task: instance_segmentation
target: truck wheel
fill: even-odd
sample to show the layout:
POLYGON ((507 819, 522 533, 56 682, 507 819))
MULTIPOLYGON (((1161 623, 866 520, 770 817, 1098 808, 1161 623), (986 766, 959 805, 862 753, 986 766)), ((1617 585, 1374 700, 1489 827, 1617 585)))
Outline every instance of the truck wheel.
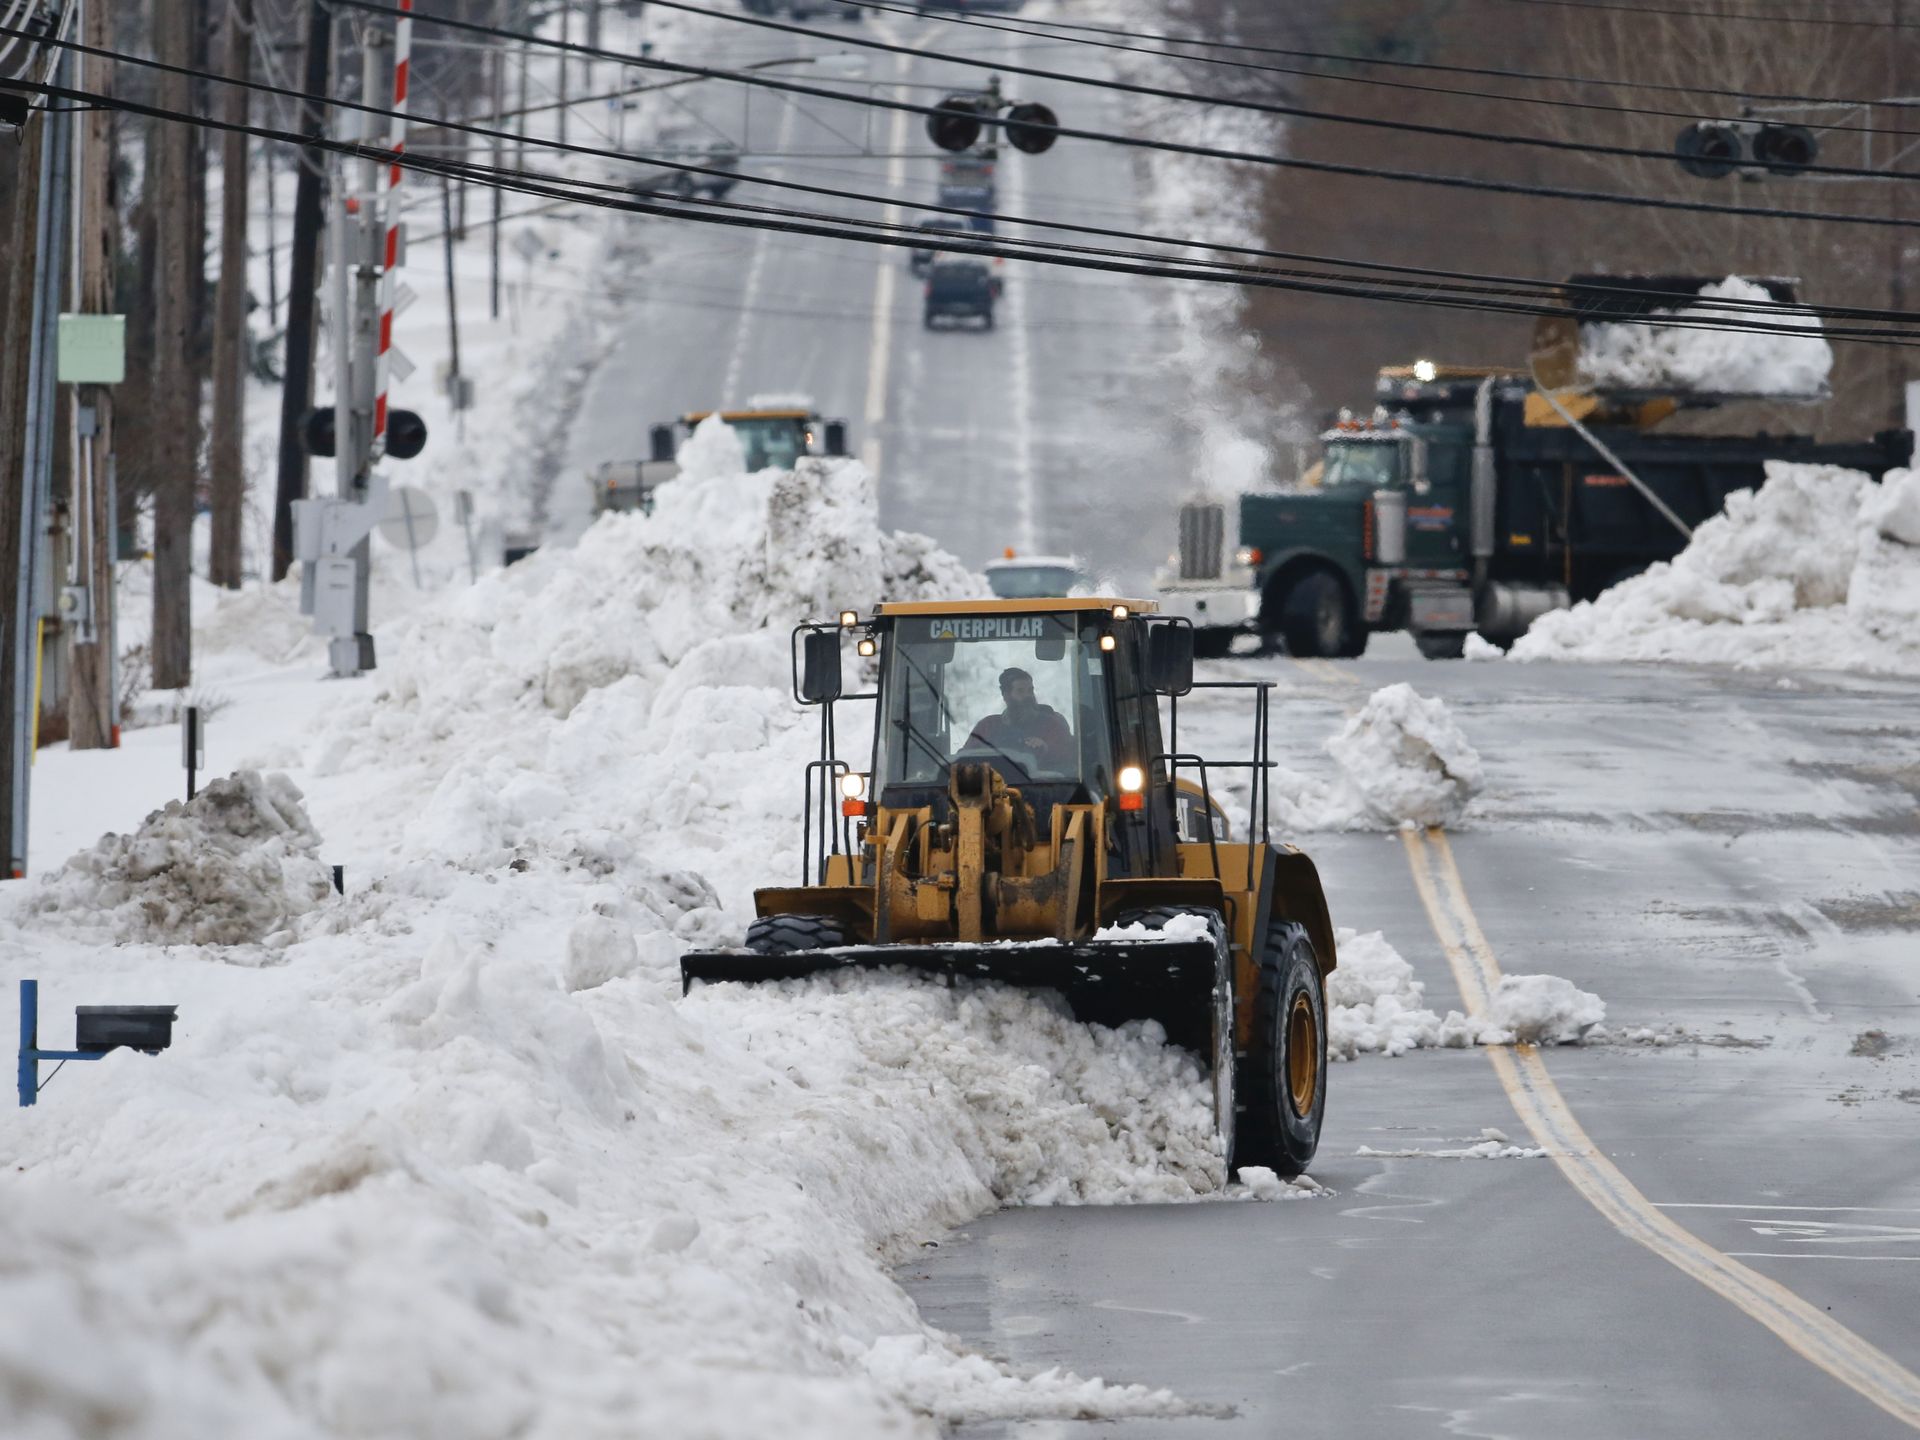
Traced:
POLYGON ((1415 642, 1420 654, 1428 660, 1455 660, 1463 658, 1465 650, 1466 632, 1427 632, 1415 634, 1415 642))
POLYGON ((1225 920, 1217 910, 1187 906, 1156 906, 1123 912, 1115 917, 1115 926, 1139 925, 1151 930, 1163 930, 1176 916, 1199 915, 1207 920, 1219 950, 1219 966, 1204 1032, 1198 1024, 1168 1026, 1170 1042, 1192 1050, 1208 1064, 1211 1073, 1216 1129, 1222 1140, 1227 1176, 1230 1180, 1236 1160, 1238 1117, 1240 1110, 1236 1089, 1238 1075, 1234 1057, 1234 1029, 1233 964, 1231 950, 1226 942, 1225 920))
POLYGON ((1230 653, 1235 632, 1229 629, 1196 627, 1193 631, 1193 643, 1195 658, 1216 659, 1225 657, 1230 653))
POLYGON ((1356 629, 1343 587, 1333 573, 1318 569, 1304 576, 1286 593, 1281 606, 1281 630, 1289 654, 1300 657, 1343 657, 1351 653, 1356 629))
POLYGON ((1306 1171, 1318 1146, 1324 1112, 1327 1059, 1325 997, 1310 941, 1300 925, 1277 919, 1269 925, 1266 945, 1259 964, 1252 1042, 1242 1062, 1238 1087, 1241 1106, 1236 1163, 1265 1166, 1290 1179, 1306 1171))
POLYGON ((761 917, 751 922, 745 940, 745 947, 761 954, 783 954, 836 947, 848 944, 849 940, 840 922, 832 917, 806 914, 789 914, 761 917))

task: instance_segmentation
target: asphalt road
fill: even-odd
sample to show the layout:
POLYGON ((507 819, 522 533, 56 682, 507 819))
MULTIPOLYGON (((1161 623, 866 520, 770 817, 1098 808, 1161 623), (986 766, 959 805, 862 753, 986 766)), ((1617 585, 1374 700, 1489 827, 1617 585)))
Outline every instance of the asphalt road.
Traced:
MULTIPOLYGON (((984 1218, 902 1272, 928 1320, 1010 1361, 1168 1387, 1224 1417, 1155 1424, 982 1426, 974 1434, 1274 1435, 1289 1427, 1366 1436, 1884 1436, 1913 1430, 1871 1398, 1920 1366, 1920 684, 1708 672, 1420 662, 1405 643, 1383 642, 1358 663, 1228 660, 1219 671, 1275 679, 1277 757, 1301 771, 1325 768, 1319 745, 1372 687, 1404 678, 1446 699, 1489 764, 1490 789, 1450 842, 1464 904, 1505 972, 1559 974, 1605 998, 1615 1035, 1649 1026, 1675 1042, 1561 1048, 1543 1057, 1560 1104, 1592 1141, 1589 1160, 1462 1160, 1362 1157, 1360 1148, 1432 1151, 1492 1128, 1529 1141, 1513 1097, 1486 1052, 1423 1053, 1336 1066, 1317 1176, 1335 1195, 1296 1203, 1022 1210, 984 1218), (1786 1311, 1785 1340, 1724 1294, 1743 1275, 1786 1311), (1604 1209, 1601 1156, 1634 1199, 1604 1209), (1665 1254, 1629 1237, 1668 1225, 1665 1254)), ((824 414, 843 417, 878 476, 882 523, 926 532, 974 564, 1002 550, 1078 552, 1129 588, 1165 553, 1191 461, 1180 382, 1163 364, 1164 312, 1152 285, 1010 263, 995 332, 925 332, 903 254, 851 244, 637 218, 609 288, 610 355, 589 384, 545 519, 553 539, 571 539, 589 520, 584 474, 602 460, 643 456, 649 422, 767 392, 807 392, 824 414)), ((695 86, 682 117, 747 145, 746 172, 903 197, 896 219, 933 197, 937 163, 915 126, 867 120, 854 107, 695 86)), ((1459 915, 1432 913, 1414 879, 1425 852, 1391 835, 1298 836, 1320 863, 1338 923, 1384 934, 1417 968, 1435 1008, 1465 1007, 1442 934, 1461 952, 1459 915)), ((1002 159, 1001 209, 1141 228, 1126 154, 1064 143, 1048 156, 1002 159)), ((799 66, 794 72, 940 88, 980 77, 925 57, 799 66)), ((732 33, 726 63, 821 54, 821 43, 732 33)), ((1191 705, 1186 737, 1228 754, 1246 725, 1191 705)), ((1117 124, 1109 98, 1035 91, 1072 123, 1117 124)), ((862 33, 952 44, 936 22, 885 21, 862 33)), ((1047 64, 1098 65, 1076 50, 1047 49, 1047 64)), ((854 200, 820 200, 834 213, 879 214, 854 200)), ((743 183, 734 199, 793 204, 743 183)))
MULTIPOLYGON (((1685 1036, 1674 1043, 1559 1047, 1542 1057, 1568 1109, 1653 1214, 1792 1293, 1909 1372, 1920 1373, 1920 727, 1920 684, 1805 676, 1779 679, 1680 669, 1439 663, 1384 658, 1337 664, 1242 659, 1218 668, 1277 680, 1277 758, 1300 769, 1324 768, 1317 746, 1373 687, 1404 678, 1446 699, 1489 766, 1489 791, 1450 840, 1468 902, 1505 973, 1556 973, 1603 997, 1615 1036, 1643 1027, 1685 1036)), ((1626 1234, 1551 1160, 1380 1159, 1356 1151, 1442 1149, 1493 1128, 1532 1143, 1487 1054, 1446 1050, 1334 1066, 1317 1177, 1335 1196, 1291 1203, 1019 1210, 984 1218, 902 1272, 927 1319, 1008 1360, 1155 1385, 1233 1413, 1202 1422, 982 1427, 968 1434, 1272 1435, 1309 1420, 1315 1434, 1689 1437, 1913 1434, 1913 1428, 1820 1368, 1734 1303, 1626 1234)), ((1466 1007, 1398 836, 1308 835, 1339 924, 1382 932, 1416 968, 1434 1008, 1466 1007)), ((1190 732, 1218 751, 1242 728, 1193 717, 1190 732)))
MULTIPOLYGON (((583 394, 570 449, 545 509, 550 538, 570 541, 591 519, 585 475, 603 460, 645 456, 649 423, 763 394, 810 394, 821 414, 849 419, 853 447, 878 472, 882 524, 930 534, 976 566, 1011 546, 1024 553, 1081 553, 1125 583, 1138 585, 1171 547, 1175 509, 1192 464, 1179 384, 1159 360, 1169 347, 1164 295, 1153 282, 1006 261, 996 330, 923 329, 920 284, 899 249, 635 217, 622 263, 607 279, 614 331, 609 354, 583 394)), ((740 184, 728 199, 914 223, 937 197, 937 154, 914 121, 853 105, 705 84, 675 92, 674 124, 745 145, 742 173, 897 198, 895 209, 740 184)), ((1036 158, 1003 147, 998 180, 1001 212, 1142 230, 1129 151, 1069 141, 1036 158)), ((835 49, 821 41, 715 25, 728 65, 813 56, 813 63, 782 68, 799 80, 924 100, 982 83, 984 72, 931 59, 835 49)), ((1025 61, 1098 73, 1099 53, 962 30, 967 55, 988 60, 1016 45, 1025 61)), ((1076 124, 1119 127, 1118 103, 1106 91, 1009 85, 1009 94, 1045 100, 1076 124)), ((956 27, 889 18, 827 29, 923 46, 953 45, 956 27)))

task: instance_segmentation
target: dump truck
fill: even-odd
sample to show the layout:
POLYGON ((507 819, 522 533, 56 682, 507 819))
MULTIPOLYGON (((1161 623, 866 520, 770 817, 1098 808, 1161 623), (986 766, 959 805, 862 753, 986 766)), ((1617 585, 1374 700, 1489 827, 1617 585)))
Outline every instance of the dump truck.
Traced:
MULTIPOLYGON (((820 454, 838 458, 849 454, 846 421, 822 419, 806 400, 763 400, 757 397, 742 408, 719 412, 723 421, 739 435, 748 472, 769 468, 790 468, 802 456, 820 454)), ((656 490, 679 474, 676 452, 681 441, 713 411, 694 411, 651 428, 648 459, 604 461, 587 476, 595 515, 610 511, 651 511, 656 490)))
POLYGON ((1294 846, 1273 842, 1269 820, 1269 682, 1194 680, 1191 628, 1140 600, 1094 597, 885 604, 793 630, 794 699, 823 709, 820 752, 805 774, 799 883, 758 889, 755 918, 739 948, 684 955, 683 985, 768 981, 861 968, 891 968, 1055 990, 1081 1019, 1108 1025, 1154 1020, 1209 1073, 1215 1120, 1225 1161, 1298 1175, 1314 1156, 1325 1110, 1328 975, 1337 964, 1333 929, 1315 865, 1294 846), (1253 746, 1245 759, 1206 759, 1179 748, 1181 697, 1206 689, 1243 693, 1253 700, 1253 746), (836 753, 835 705, 857 700, 874 704, 873 744, 863 770, 836 753), (1243 777, 1248 810, 1244 838, 1234 839, 1220 785, 1228 774, 1243 777), (878 674, 870 693, 845 694, 845 649, 878 674))
MULTIPOLYGON (((1583 337, 1689 294, 1690 277, 1573 277, 1580 309, 1539 322, 1528 369, 1449 366, 1424 362, 1380 370, 1371 416, 1345 415, 1321 436, 1321 456, 1291 489, 1239 496, 1236 549, 1227 553, 1225 505, 1202 497, 1182 508, 1180 551, 1162 576, 1161 599, 1196 625, 1201 653, 1223 653, 1236 634, 1254 632, 1300 656, 1357 656, 1373 632, 1408 630, 1427 658, 1459 657, 1471 632, 1504 647, 1543 613, 1589 598, 1685 548, 1693 528, 1722 509, 1729 493, 1761 485, 1767 460, 1834 465, 1879 476, 1911 459, 1914 437, 1905 430, 1882 431, 1865 442, 1820 443, 1805 435, 1660 433, 1656 427, 1679 412, 1749 399, 1812 401, 1824 397, 1824 386, 1789 394, 1701 384, 1597 384, 1582 372, 1583 337)), ((1780 306, 1794 303, 1786 281, 1758 282, 1780 306)))

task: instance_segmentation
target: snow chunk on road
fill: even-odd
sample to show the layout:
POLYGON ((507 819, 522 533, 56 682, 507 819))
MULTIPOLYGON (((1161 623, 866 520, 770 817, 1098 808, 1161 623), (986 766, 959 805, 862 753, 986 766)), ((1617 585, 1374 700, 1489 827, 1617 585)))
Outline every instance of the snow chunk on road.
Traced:
POLYGON ((37 884, 27 910, 70 925, 105 928, 121 943, 237 945, 261 942, 329 899, 330 870, 317 856, 320 839, 303 807, 301 791, 284 775, 245 770, 208 784, 189 802, 175 801, 152 813, 132 835, 108 834, 37 884))
POLYGON ((1507 975, 1500 980, 1489 1010, 1481 1017, 1476 1040, 1482 1044, 1563 1044, 1576 1042, 1605 1019, 1605 1004, 1594 994, 1579 990, 1565 978, 1548 975, 1507 975))
POLYGON ((1400 683, 1377 690, 1364 707, 1325 745, 1348 785, 1375 816, 1391 825, 1443 826, 1457 819, 1484 784, 1480 757, 1457 727, 1444 701, 1419 695, 1409 684, 1400 683))
POLYGON ((1723 512, 1703 522, 1682 554, 1604 592, 1596 600, 1542 616, 1511 650, 1513 658, 1593 661, 1648 660, 1730 665, 1742 668, 1796 667, 1920 675, 1920 539, 1920 470, 1892 470, 1880 484, 1854 470, 1769 461, 1763 486, 1731 495, 1723 512))
POLYGON ((1277 768, 1273 780, 1282 825, 1295 830, 1388 829, 1449 824, 1457 821, 1484 784, 1481 758, 1461 732, 1443 700, 1421 696, 1409 684, 1399 683, 1378 690, 1323 746, 1338 768, 1338 777, 1330 783, 1293 771, 1277 768))
POLYGON ((1806 310, 1777 304, 1763 287, 1740 276, 1702 286, 1701 299, 1759 302, 1773 307, 1762 312, 1696 304, 1656 313, 1672 320, 1665 324, 1589 323, 1580 327, 1581 348, 1578 365, 1582 382, 1597 388, 1812 397, 1825 392, 1834 356, 1816 315, 1806 310), (1725 326, 1746 319, 1778 329, 1773 333, 1745 333, 1727 328, 1686 328, 1685 321, 1703 319, 1725 326))
POLYGON ((1424 1005, 1424 983, 1414 978, 1414 969, 1379 932, 1358 933, 1342 928, 1335 933, 1339 963, 1328 979, 1329 1059, 1350 1060, 1365 1052, 1394 1057, 1415 1049, 1527 1043, 1576 1044, 1604 1019, 1605 1003, 1560 977, 1544 975, 1503 976, 1488 1012, 1469 1016, 1453 1009, 1442 1015, 1424 1005))

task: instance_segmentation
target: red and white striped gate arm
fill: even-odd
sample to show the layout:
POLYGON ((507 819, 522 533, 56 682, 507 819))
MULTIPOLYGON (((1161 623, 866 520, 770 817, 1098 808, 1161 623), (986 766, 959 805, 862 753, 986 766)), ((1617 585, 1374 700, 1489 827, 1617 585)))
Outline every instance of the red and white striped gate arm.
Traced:
POLYGON ((396 0, 402 14, 396 19, 394 81, 388 148, 396 154, 389 166, 381 213, 385 224, 383 266, 380 287, 380 312, 377 345, 373 434, 376 450, 383 447, 387 428, 389 368, 394 310, 395 276, 400 221, 398 198, 403 172, 397 158, 404 148, 408 93, 413 0, 396 0))

